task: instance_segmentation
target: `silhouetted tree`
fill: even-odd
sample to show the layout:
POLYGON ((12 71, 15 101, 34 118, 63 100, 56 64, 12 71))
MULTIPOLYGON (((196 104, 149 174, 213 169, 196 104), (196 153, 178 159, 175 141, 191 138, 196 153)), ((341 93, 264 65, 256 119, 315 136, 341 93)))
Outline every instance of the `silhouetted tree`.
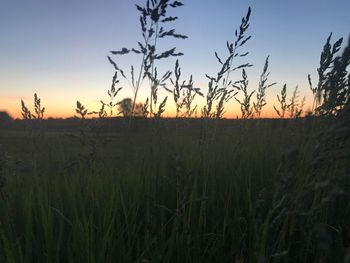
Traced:
POLYGON ((145 113, 144 106, 144 104, 142 103, 136 103, 134 107, 135 107, 134 109, 133 116, 140 117, 147 117, 147 113, 145 113))
POLYGON ((132 108, 132 99, 130 98, 125 98, 118 103, 118 107, 119 113, 123 114, 124 118, 125 117, 131 116, 132 108))
POLYGON ((124 118, 125 117, 133 116, 140 117, 144 116, 144 107, 143 103, 137 103, 135 104, 133 113, 132 114, 133 102, 131 98, 125 98, 119 102, 118 103, 118 107, 119 113, 123 114, 124 118))
POLYGON ((12 119, 9 114, 5 111, 0 111, 0 123, 7 123, 11 121, 12 121, 12 119))

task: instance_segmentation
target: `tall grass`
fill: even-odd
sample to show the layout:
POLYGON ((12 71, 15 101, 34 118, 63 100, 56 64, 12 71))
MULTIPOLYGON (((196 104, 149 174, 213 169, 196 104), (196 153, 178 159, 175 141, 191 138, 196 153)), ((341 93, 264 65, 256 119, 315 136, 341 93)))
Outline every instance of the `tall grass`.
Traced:
MULTIPOLYGON (((80 158, 80 140, 63 135, 50 137, 50 130, 40 146, 37 165, 32 167, 29 146, 24 146, 26 137, 21 134, 1 140, 1 144, 12 143, 7 152, 13 161, 6 164, 6 197, 1 200, 0 231, 0 259, 4 262, 274 262, 320 262, 314 259, 330 258, 335 262, 342 262, 349 244, 347 238, 349 227, 349 206, 347 188, 349 163, 339 159, 323 161, 324 169, 314 170, 314 146, 319 138, 312 138, 304 130, 305 120, 285 121, 285 128, 272 121, 261 122, 257 131, 255 123, 229 123, 219 122, 217 140, 210 144, 202 144, 200 138, 200 123, 176 123, 178 129, 174 131, 172 122, 159 127, 167 136, 153 136, 152 127, 143 126, 143 131, 120 131, 111 136, 107 129, 102 136, 109 139, 109 144, 98 146, 98 154, 93 168, 80 158), (191 132, 186 131, 191 124, 191 132)), ((311 134, 327 123, 315 123, 311 134)))
POLYGON ((68 125, 61 131, 43 120, 45 110, 36 94, 34 98, 35 115, 22 103, 22 111, 25 121, 13 123, 6 128, 1 128, 0 144, 3 148, 0 155, 0 262, 260 262, 349 262, 350 235, 349 122, 349 47, 345 48, 341 56, 336 56, 340 48, 341 40, 331 46, 329 37, 321 54, 318 85, 313 87, 309 76, 311 90, 315 96, 315 104, 312 110, 313 118, 301 118, 304 104, 296 88, 288 100, 286 84, 277 98, 281 107, 275 111, 282 119, 287 114, 290 119, 274 120, 222 120, 226 103, 233 98, 240 104, 243 119, 260 116, 266 104, 266 89, 275 84, 268 84, 268 57, 265 62, 255 101, 251 99, 255 91, 249 91, 246 69, 252 65, 247 63, 234 66, 235 57, 248 55, 237 51, 251 38, 246 36, 251 12, 250 7, 235 34, 235 41, 227 43, 228 55, 223 61, 215 52, 220 67, 216 77, 210 77, 201 119, 161 119, 168 97, 158 100, 158 89, 165 88, 172 92, 177 109, 177 116, 192 117, 195 111, 194 98, 202 95, 201 91, 193 86, 192 75, 188 82, 180 80, 181 74, 179 62, 175 63, 174 79, 168 70, 160 78, 155 64, 157 60, 180 55, 174 48, 159 54, 156 48, 158 40, 164 37, 187 38, 172 30, 166 30, 160 25, 178 19, 167 15, 168 9, 182 6, 178 1, 146 1, 145 7, 138 6, 142 35, 145 43, 138 43, 139 48, 111 51, 115 55, 124 55, 133 52, 142 56, 140 70, 137 78, 132 67, 130 84, 134 92, 134 99, 128 110, 133 115, 141 82, 147 78, 150 82, 150 95, 142 107, 142 115, 150 115, 154 119, 134 118, 132 125, 125 119, 105 118, 115 115, 115 108, 121 103, 117 100, 119 76, 126 77, 115 61, 108 57, 115 70, 107 102, 101 101, 100 111, 90 111, 78 101, 75 108, 79 118, 70 126, 64 120, 59 125, 68 125), (234 81, 230 79, 231 73, 242 68, 242 80, 234 81), (31 132, 29 137, 23 128, 27 124, 31 132), (243 100, 236 97, 238 90, 243 94, 243 100), (92 120, 86 117, 97 114, 98 118, 92 120), (169 90, 168 80, 173 84, 169 90))

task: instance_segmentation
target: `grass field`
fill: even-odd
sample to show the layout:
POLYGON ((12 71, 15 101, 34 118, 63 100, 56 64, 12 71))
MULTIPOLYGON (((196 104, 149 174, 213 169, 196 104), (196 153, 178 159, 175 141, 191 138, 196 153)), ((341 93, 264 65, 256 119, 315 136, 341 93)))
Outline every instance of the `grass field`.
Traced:
POLYGON ((87 120, 67 125, 58 121, 19 121, 0 129, 1 162, 0 237, 0 262, 262 262, 349 262, 350 224, 349 181, 350 162, 339 155, 339 148, 348 155, 349 143, 337 148, 327 136, 334 124, 331 120, 320 121, 311 119, 277 120, 219 120, 197 119, 130 120, 122 118, 101 123, 87 120))
MULTIPOLYGON (((130 14, 124 11, 125 1, 112 13, 122 20, 113 26, 99 6, 86 21, 78 13, 87 13, 89 4, 57 7, 51 3, 50 9, 59 11, 59 20, 54 20, 54 14, 42 8, 43 3, 6 9, 5 27, 10 34, 9 50, 5 48, 4 77, 1 109, 20 101, 22 120, 12 120, 6 112, 0 110, 0 263, 72 262, 91 263, 123 262, 152 263, 164 262, 277 263, 350 263, 350 37, 343 47, 343 37, 334 40, 330 32, 321 52, 319 67, 307 76, 308 87, 302 82, 293 89, 285 82, 275 83, 284 76, 270 76, 269 62, 271 49, 281 56, 284 51, 287 59, 273 58, 274 67, 283 68, 289 82, 296 83, 297 70, 307 68, 314 59, 310 51, 319 45, 289 46, 287 42, 306 39, 309 45, 323 29, 319 21, 326 22, 327 27, 336 25, 335 17, 343 29, 343 17, 335 11, 339 3, 326 10, 330 17, 311 12, 308 5, 303 6, 305 20, 293 18, 289 26, 276 3, 269 10, 267 2, 256 19, 263 18, 260 28, 264 29, 252 46, 259 46, 252 59, 246 44, 252 37, 250 30, 252 8, 248 7, 236 30, 228 32, 221 48, 213 52, 209 45, 215 47, 227 27, 222 11, 229 12, 232 19, 238 18, 230 5, 198 3, 186 11, 190 18, 182 27, 204 35, 204 40, 187 44, 194 51, 187 63, 178 59, 184 54, 177 41, 189 38, 174 28, 179 18, 172 10, 184 5, 181 1, 169 0, 136 1, 137 21, 140 27, 138 41, 128 47, 120 46, 111 50, 113 43, 126 44, 133 33, 129 23, 130 14), (101 48, 94 48, 93 41, 110 45, 107 58, 113 69, 110 88, 102 95, 95 95, 105 83, 100 81, 104 71, 97 59, 101 48), (251 68, 261 56, 266 59, 257 83, 250 81, 251 68), (77 97, 74 117, 66 119, 44 119, 48 116, 62 116, 64 110, 74 107, 64 104, 77 97), (269 101, 279 119, 263 119, 269 101), (33 108, 28 101, 28 94, 35 88, 44 94, 44 101, 35 91, 33 108), (278 30, 271 31, 274 23, 288 34, 288 41, 283 40, 278 30), (215 55, 216 66, 201 56, 207 53, 215 55), (103 38, 104 29, 97 26, 97 21, 103 21, 109 36, 103 38), (26 45, 16 51, 14 43, 22 43, 24 35, 26 45), (201 8, 208 8, 209 14, 198 20, 197 14, 205 14, 201 8), (13 32, 22 20, 27 27, 13 32), (32 35, 36 39, 44 40, 37 44, 30 44, 32 35), (271 46, 261 39, 274 39, 271 46), (232 112, 234 102, 241 112, 232 112), (70 10, 75 18, 68 24, 70 10), (228 116, 237 116, 236 120, 223 119, 228 116), (176 118, 163 118, 166 112, 176 118), (310 33, 310 28, 317 28, 319 32, 310 33), (297 27, 298 35, 293 35, 293 27, 297 27), (11 35, 23 37, 11 41, 11 35), (43 20, 33 11, 43 13, 43 20), (132 93, 122 99, 127 89, 132 93), (310 20, 317 26, 307 27, 310 20), (198 74, 198 69, 211 71, 198 74), (189 68, 199 75, 193 77, 189 68), (78 24, 89 31, 79 30, 78 24), (271 90, 276 85, 280 91, 271 90), (273 23, 272 12, 277 20, 273 23)), ((286 4, 283 10, 299 10, 286 4)), ((242 4, 235 1, 235 11, 242 4)))

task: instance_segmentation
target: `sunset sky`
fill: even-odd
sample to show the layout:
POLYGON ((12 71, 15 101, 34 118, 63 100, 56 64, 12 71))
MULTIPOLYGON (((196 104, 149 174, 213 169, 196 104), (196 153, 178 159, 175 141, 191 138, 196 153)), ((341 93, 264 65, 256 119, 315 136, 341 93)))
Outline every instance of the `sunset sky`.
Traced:
MULTIPOLYGON (((106 100, 114 70, 106 58, 110 50, 118 50, 124 47, 137 47, 137 41, 141 41, 138 13, 135 7, 135 3, 143 5, 144 1, 114 0, 0 0, 0 110, 6 110, 14 117, 20 117, 20 100, 22 99, 32 108, 34 92, 38 94, 47 110, 45 117, 68 117, 74 115, 75 104, 78 99, 91 110, 99 110, 99 100, 106 100)), ((219 67, 214 55, 215 50, 222 56, 226 55, 226 41, 233 39, 235 31, 250 5, 252 9, 250 32, 252 38, 242 50, 251 52, 242 62, 249 62, 255 66, 247 70, 251 90, 257 88, 259 78, 266 56, 270 54, 270 81, 278 83, 267 92, 268 105, 264 111, 266 116, 275 116, 271 106, 276 103, 276 97, 285 82, 290 92, 299 84, 302 96, 306 96, 309 102, 311 97, 306 74, 311 73, 313 80, 317 81, 317 70, 321 50, 329 33, 333 31, 333 40, 343 37, 347 40, 350 34, 349 0, 292 0, 288 1, 272 0, 248 0, 244 1, 232 0, 185 0, 183 7, 171 11, 168 15, 178 16, 179 20, 173 24, 177 32, 188 35, 188 40, 169 39, 160 47, 164 49, 176 46, 178 50, 186 54, 179 59, 185 79, 193 74, 195 86, 201 88, 205 94, 207 87, 207 80, 205 74, 213 75, 218 71, 219 67)), ((138 69, 141 57, 127 55, 115 60, 128 73, 131 63, 138 69)), ((227 117, 235 117, 240 114, 237 102, 233 100, 227 106, 227 117)), ((160 71, 173 70, 175 58, 160 63, 160 71)), ((132 92, 127 83, 123 83, 124 88, 118 98, 132 97, 132 92)), ((165 116, 173 116, 174 102, 169 98, 165 116)), ((141 91, 139 100, 144 101, 149 92, 146 84, 141 91)), ((205 100, 201 99, 197 101, 200 108, 205 100)), ((165 96, 167 92, 162 92, 161 97, 165 96)), ((240 75, 233 75, 238 79, 240 75)))

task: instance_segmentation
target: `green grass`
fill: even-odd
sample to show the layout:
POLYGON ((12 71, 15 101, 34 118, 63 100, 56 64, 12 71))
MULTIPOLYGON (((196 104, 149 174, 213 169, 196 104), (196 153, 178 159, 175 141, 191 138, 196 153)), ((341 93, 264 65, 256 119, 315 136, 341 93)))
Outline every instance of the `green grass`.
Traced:
POLYGON ((331 160, 322 164, 324 168, 315 170, 314 157, 321 127, 330 125, 305 120, 281 120, 211 121, 207 120, 185 121, 159 120, 156 124, 150 120, 134 129, 125 126, 105 128, 99 136, 89 134, 84 138, 85 142, 96 141, 97 151, 93 158, 89 154, 89 146, 81 145, 78 137, 67 136, 64 131, 54 132, 47 126, 35 143, 27 133, 9 129, 1 131, 0 141, 3 162, 2 176, 7 180, 4 188, 5 196, 0 201, 0 262, 260 262, 319 262, 323 258, 331 258, 333 262, 343 262, 349 242, 350 208, 347 192, 349 163, 341 160, 331 160))

